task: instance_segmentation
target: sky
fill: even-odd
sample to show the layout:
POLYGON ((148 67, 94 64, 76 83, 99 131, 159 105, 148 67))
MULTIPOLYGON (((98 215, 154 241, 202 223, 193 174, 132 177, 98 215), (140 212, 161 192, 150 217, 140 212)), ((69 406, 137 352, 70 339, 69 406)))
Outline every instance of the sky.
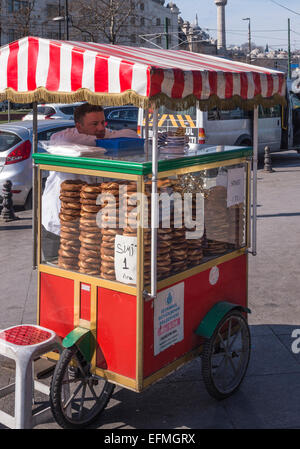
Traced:
MULTIPOLYGON (((288 19, 290 19, 290 27, 291 31, 290 36, 291 50, 300 49, 300 0, 228 0, 225 8, 226 32, 226 45, 239 45, 248 42, 248 22, 241 19, 248 17, 250 18, 251 35, 251 41, 257 45, 265 47, 267 43, 270 49, 276 49, 280 48, 287 49, 288 43, 288 19)), ((217 9, 214 0, 175 0, 174 2, 181 11, 181 17, 190 22, 194 22, 197 13, 199 26, 206 31, 215 39, 217 38, 217 9)))

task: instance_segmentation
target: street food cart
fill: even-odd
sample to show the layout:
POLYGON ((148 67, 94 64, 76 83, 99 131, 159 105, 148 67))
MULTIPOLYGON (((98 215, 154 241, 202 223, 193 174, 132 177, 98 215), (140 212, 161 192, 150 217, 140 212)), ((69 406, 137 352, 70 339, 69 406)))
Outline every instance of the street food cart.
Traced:
POLYGON ((50 401, 55 419, 63 427, 84 427, 95 421, 104 409, 117 385, 139 392, 195 357, 202 355, 202 374, 208 392, 217 399, 227 398, 238 388, 246 372, 250 354, 250 336, 247 322, 248 304, 247 298, 248 252, 256 253, 256 190, 258 105, 284 104, 285 81, 282 73, 210 56, 187 52, 114 46, 91 43, 64 42, 28 37, 1 49, 0 59, 5 58, 9 67, 17 63, 12 75, 7 71, 6 85, 1 78, 0 97, 16 101, 87 101, 94 104, 113 105, 130 103, 153 111, 153 135, 150 143, 146 137, 144 150, 127 148, 108 152, 96 158, 78 157, 36 152, 36 134, 33 140, 34 180, 34 261, 38 274, 38 324, 53 330, 63 339, 64 352, 47 354, 49 358, 57 361, 51 385, 50 401), (182 136, 171 136, 170 144, 159 148, 158 107, 163 104, 175 109, 183 109, 196 102, 203 108, 232 108, 238 106, 254 110, 254 155, 252 148, 202 145, 192 150, 171 141, 182 136), (43 211, 47 209, 42 193, 42 178, 54 172, 61 180, 59 195, 60 240, 56 252, 50 256, 46 255, 41 227, 43 211))

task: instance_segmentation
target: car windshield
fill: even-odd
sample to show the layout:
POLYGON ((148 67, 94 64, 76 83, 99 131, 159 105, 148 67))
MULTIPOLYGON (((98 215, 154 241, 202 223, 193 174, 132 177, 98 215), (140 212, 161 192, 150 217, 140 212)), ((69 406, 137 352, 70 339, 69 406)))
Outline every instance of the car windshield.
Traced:
POLYGON ((0 131, 0 152, 2 152, 7 150, 13 147, 19 142, 21 141, 21 138, 15 134, 10 132, 2 131, 0 131))
POLYGON ((51 107, 47 106, 38 106, 37 111, 39 115, 48 115, 53 114, 55 113, 55 109, 51 107))
POLYGON ((74 113, 74 106, 67 106, 65 107, 60 107, 61 112, 67 115, 73 115, 74 113))

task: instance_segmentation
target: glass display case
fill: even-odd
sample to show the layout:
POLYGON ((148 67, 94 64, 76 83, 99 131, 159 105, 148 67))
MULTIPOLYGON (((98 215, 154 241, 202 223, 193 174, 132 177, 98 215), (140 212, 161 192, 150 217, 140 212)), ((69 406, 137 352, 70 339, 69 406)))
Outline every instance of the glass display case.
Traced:
POLYGON ((100 159, 39 154, 34 156, 39 172, 38 323, 53 330, 63 338, 78 325, 91 330, 98 345, 92 361, 96 374, 138 391, 155 380, 162 369, 171 369, 184 358, 193 356, 201 341, 194 331, 205 313, 216 301, 216 285, 219 299, 230 297, 231 301, 246 306, 247 249, 249 245, 250 181, 252 149, 243 147, 204 147, 200 150, 179 155, 161 154, 158 161, 157 196, 152 195, 152 171, 151 154, 128 151, 113 155, 104 155, 100 159), (161 319, 165 308, 148 295, 151 281, 151 228, 157 228, 156 261, 158 296, 171 291, 176 296, 183 287, 181 302, 171 321, 161 319), (151 201, 156 201, 158 206, 157 223, 151 223, 151 201), (238 276, 240 286, 232 293, 229 286, 238 276), (118 354, 111 355, 114 347, 119 347, 118 354), (205 303, 201 297, 203 288, 205 292, 205 303), (193 329, 188 338, 188 329, 193 329))

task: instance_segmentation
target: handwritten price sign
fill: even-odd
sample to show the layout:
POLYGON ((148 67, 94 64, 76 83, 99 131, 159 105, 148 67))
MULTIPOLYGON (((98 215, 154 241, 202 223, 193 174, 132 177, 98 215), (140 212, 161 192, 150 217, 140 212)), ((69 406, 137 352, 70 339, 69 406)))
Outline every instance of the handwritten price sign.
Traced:
POLYGON ((130 284, 135 284, 137 276, 137 237, 131 237, 119 235, 116 235, 115 242, 115 270, 116 280, 123 283, 130 284))
POLYGON ((236 204, 243 203, 245 198, 245 175, 244 168, 235 168, 233 169, 229 169, 228 172, 227 196, 227 208, 236 204))

